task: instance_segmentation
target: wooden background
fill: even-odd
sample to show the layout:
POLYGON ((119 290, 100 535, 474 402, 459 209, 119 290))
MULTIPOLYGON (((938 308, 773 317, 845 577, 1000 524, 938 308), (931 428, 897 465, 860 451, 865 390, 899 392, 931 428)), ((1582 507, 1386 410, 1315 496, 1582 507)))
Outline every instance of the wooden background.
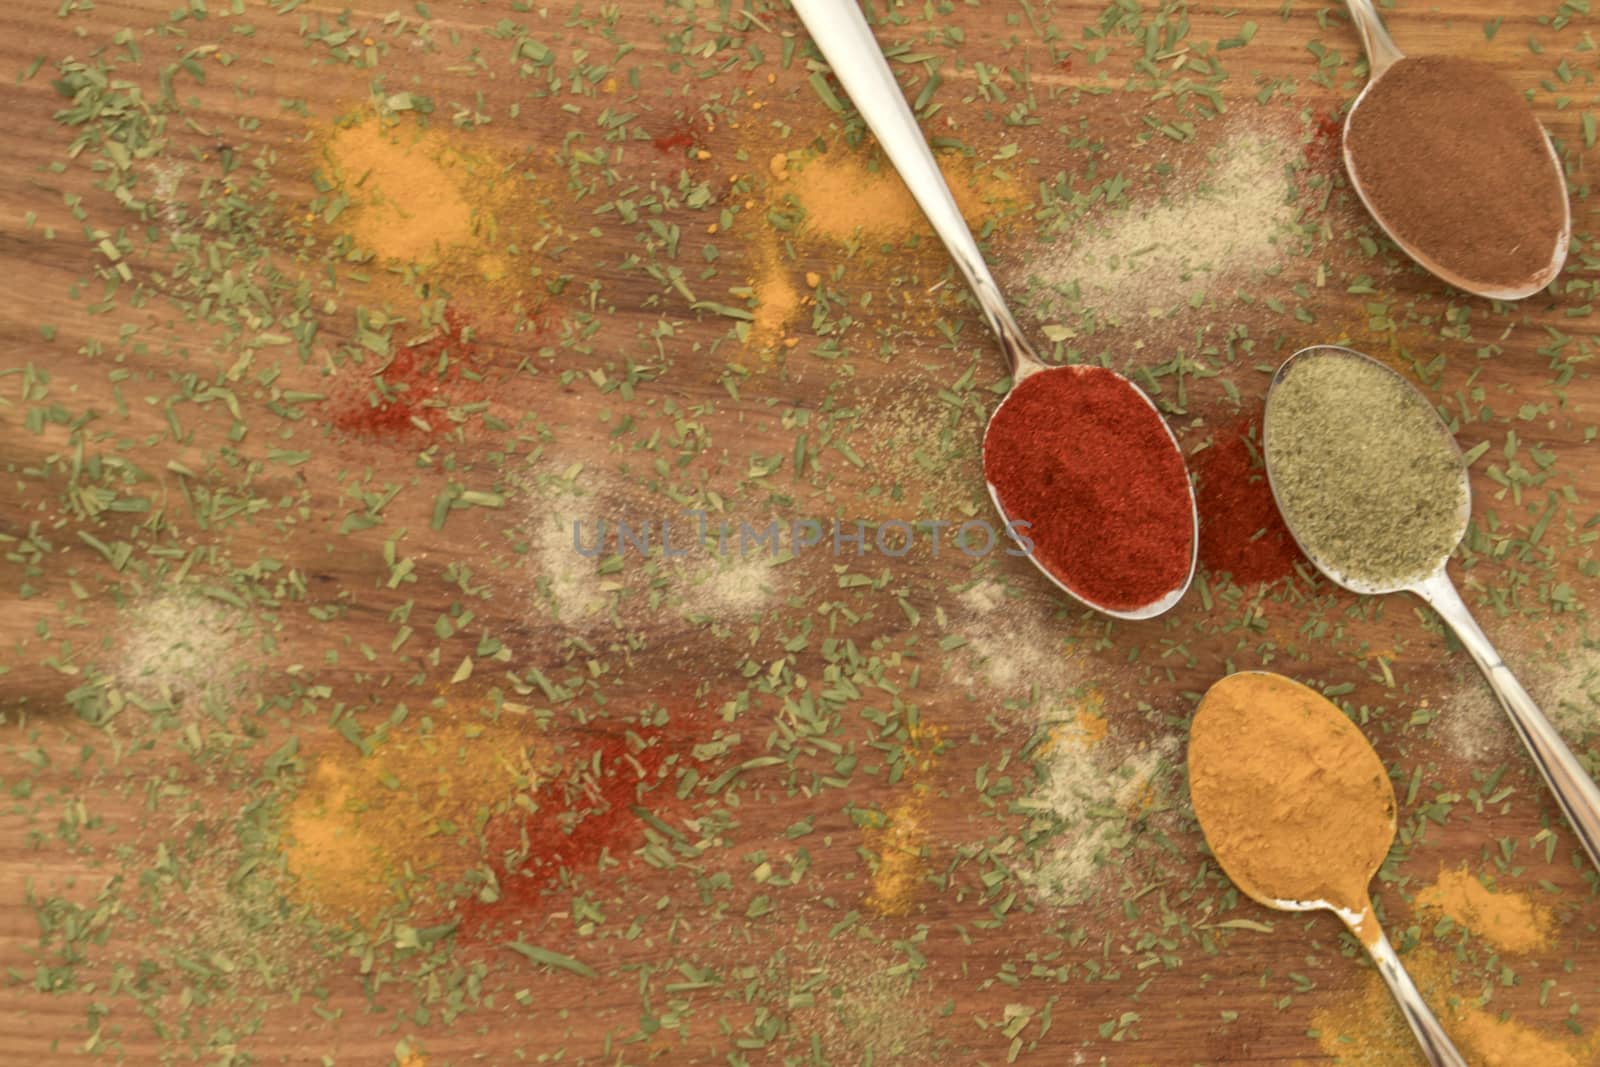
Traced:
MULTIPOLYGON (((697 586, 689 564, 628 559, 613 573, 528 550, 551 517, 719 512, 734 521, 984 517, 976 443, 1003 376, 1000 355, 927 236, 909 235, 893 255, 798 230, 773 239, 774 156, 856 151, 812 84, 799 23, 781 4, 337 4, 28 1, 1 15, 7 150, 0 180, 5 287, 0 362, 0 694, 5 750, 0 765, 0 1045, 8 1062, 519 1063, 1294 1063, 1332 1060, 1314 1032, 1343 1024, 1368 1033, 1361 1063, 1405 1062, 1392 1011, 1365 1001, 1372 973, 1331 917, 1278 917, 1239 900, 1205 856, 1183 792, 1183 726, 1199 693, 1229 670, 1268 666, 1339 693, 1391 767, 1402 799, 1401 841, 1376 892, 1388 927, 1435 995, 1507 1020, 1574 1063, 1596 1062, 1596 880, 1466 661, 1414 602, 1365 603, 1303 575, 1244 590, 1214 578, 1165 620, 1115 626, 1067 604, 1019 559, 807 553, 743 585, 697 586), (319 770, 401 745, 396 705, 443 720, 465 701, 484 717, 531 722, 525 742, 607 782, 635 767, 599 851, 493 907, 437 898, 354 920, 300 881, 281 850, 319 770), (518 166, 540 217, 500 209, 528 250, 522 287, 444 285, 476 325, 486 370, 442 399, 469 408, 447 433, 376 435, 339 427, 332 405, 364 395, 357 308, 401 319, 394 343, 425 333, 419 278, 392 264, 343 260, 311 179, 332 125, 403 92, 431 100, 433 125, 518 166), (1461 865, 1550 909, 1556 927, 1546 950, 1507 954, 1415 907, 1415 892, 1461 865), (1054 824, 1038 806, 1074 765, 1085 790, 1145 768, 1134 800, 1054 824), (801 303, 770 337, 685 296, 757 315, 738 291, 776 264, 801 303), (94 117, 74 125, 53 82, 78 65, 109 80, 94 117), (1100 862, 1051 892, 1028 873, 1092 833, 1100 862), (162 161, 182 168, 174 203, 199 244, 176 243, 152 190, 162 161), (145 128, 162 114, 165 144, 127 163, 99 138, 145 128), (152 653, 166 691, 120 704, 141 682, 117 673, 152 653), (512 940, 581 961, 578 974, 506 950, 512 940)), ((1055 351, 1149 372, 1188 449, 1257 403, 1271 365, 1304 343, 1346 341, 1415 368, 1482 459, 1474 466, 1477 523, 1463 583, 1487 630, 1578 746, 1592 739, 1596 383, 1590 369, 1594 26, 1582 3, 1401 2, 1387 14, 1403 49, 1479 55, 1523 87, 1569 159, 1578 242, 1553 291, 1506 309, 1445 291, 1382 249, 1331 170, 1303 206, 1310 253, 1220 281, 1191 316, 1103 325, 1055 351)), ((1042 205, 1124 169, 1137 205, 1243 123, 1309 143, 1363 84, 1358 45, 1338 5, 1040 2, 898 7, 879 35, 922 56, 898 65, 913 96, 937 67, 935 132, 1019 190, 984 241, 1002 285, 1021 296, 1052 235, 1042 205)), ((427 788, 427 762, 411 760, 397 790, 427 788)))

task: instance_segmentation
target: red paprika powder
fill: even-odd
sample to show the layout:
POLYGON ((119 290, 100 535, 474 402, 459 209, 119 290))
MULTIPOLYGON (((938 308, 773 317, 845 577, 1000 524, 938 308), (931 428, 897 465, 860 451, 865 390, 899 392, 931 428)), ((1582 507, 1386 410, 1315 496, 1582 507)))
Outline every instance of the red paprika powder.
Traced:
POLYGON ((1213 574, 1228 573, 1239 586, 1273 582, 1293 573, 1297 562, 1303 558, 1283 520, 1271 492, 1260 451, 1260 413, 1243 417, 1217 433, 1212 444, 1191 456, 1196 478, 1196 498, 1200 516, 1200 561, 1213 574))
POLYGON ((451 308, 446 310, 443 321, 430 340, 398 348, 378 375, 362 374, 341 398, 332 418, 335 428, 357 437, 397 437, 421 432, 434 433, 448 426, 443 407, 469 399, 462 394, 474 385, 472 374, 484 359, 472 337, 471 325, 451 308), (381 377, 381 389, 374 381, 381 377))
MULTIPOLYGON (((496 940, 520 926, 537 924, 562 907, 561 901, 598 879, 613 880, 634 864, 650 833, 687 815, 693 803, 678 791, 681 782, 715 778, 725 767, 740 764, 753 753, 721 717, 722 696, 709 695, 699 700, 674 697, 648 705, 662 716, 591 714, 581 728, 560 734, 563 752, 560 769, 537 781, 529 804, 520 803, 490 817, 483 830, 487 859, 498 889, 492 902, 476 896, 459 902, 460 937, 472 941, 496 940), (697 747, 712 741, 718 742, 709 753, 697 747)), ((540 732, 541 744, 549 744, 552 734, 540 732)))
POLYGON ((996 412, 984 439, 985 474, 1007 519, 1031 524, 1022 531, 1033 543, 1033 559, 1083 600, 1114 611, 1132 611, 1154 603, 1186 583, 1194 556, 1194 510, 1185 463, 1160 416, 1130 382, 1104 368, 1073 366, 1035 374, 1022 380, 996 412))
POLYGON ((1343 124, 1336 114, 1330 113, 1322 117, 1313 117, 1310 136, 1304 147, 1304 155, 1307 162, 1317 166, 1336 166, 1342 164, 1343 124))

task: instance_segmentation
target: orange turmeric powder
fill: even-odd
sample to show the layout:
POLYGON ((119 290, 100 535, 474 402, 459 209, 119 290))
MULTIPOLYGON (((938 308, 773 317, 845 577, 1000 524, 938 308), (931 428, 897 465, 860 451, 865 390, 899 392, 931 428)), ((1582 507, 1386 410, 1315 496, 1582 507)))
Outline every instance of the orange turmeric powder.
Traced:
POLYGON ((1188 761, 1193 805, 1210 847, 1229 877, 1256 901, 1322 901, 1349 912, 1371 915, 1367 884, 1389 850, 1396 828, 1396 800, 1384 766, 1359 729, 1319 693, 1287 678, 1264 672, 1245 672, 1221 680, 1206 694, 1192 721, 1188 761))
POLYGON ((364 757, 352 749, 323 756, 286 811, 281 843, 296 897, 328 917, 368 928, 386 915, 423 902, 442 903, 465 873, 482 859, 476 837, 489 817, 508 807, 519 793, 531 792, 551 765, 551 754, 534 724, 507 713, 497 721, 480 720, 447 707, 441 711, 452 719, 424 732, 407 728, 394 734, 364 757))

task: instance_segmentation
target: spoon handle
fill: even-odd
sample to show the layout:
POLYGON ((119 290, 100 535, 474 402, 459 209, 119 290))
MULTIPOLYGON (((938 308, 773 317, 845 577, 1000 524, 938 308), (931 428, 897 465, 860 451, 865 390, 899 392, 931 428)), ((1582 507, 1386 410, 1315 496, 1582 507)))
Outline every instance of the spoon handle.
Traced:
POLYGON ((1529 694, 1523 688, 1474 619, 1444 569, 1416 588, 1454 631, 1491 686, 1594 865, 1600 869, 1600 790, 1529 694))
POLYGON ((823 55, 960 269, 1011 362, 1013 376, 1043 366, 1018 326, 990 272, 874 36, 855 0, 793 0, 793 5, 823 55))
POLYGON ((1361 38, 1369 63, 1369 81, 1374 81, 1380 76, 1395 62, 1405 57, 1390 36, 1372 0, 1345 0, 1353 21, 1361 38))
POLYGON ((1434 1067, 1467 1067, 1467 1063, 1456 1048, 1437 1017, 1427 1004, 1386 936, 1379 930, 1377 941, 1365 944, 1369 953, 1395 999, 1429 1063, 1434 1067))

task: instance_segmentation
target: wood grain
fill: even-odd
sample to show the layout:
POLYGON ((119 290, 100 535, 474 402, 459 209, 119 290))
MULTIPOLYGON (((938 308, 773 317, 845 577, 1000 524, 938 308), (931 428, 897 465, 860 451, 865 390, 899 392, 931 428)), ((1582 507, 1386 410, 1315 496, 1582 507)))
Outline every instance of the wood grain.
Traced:
MULTIPOLYGON (((716 600, 689 563, 627 561, 611 582, 573 587, 602 610, 558 615, 548 603, 551 558, 528 549, 553 512, 687 521, 715 495, 735 522, 986 517, 977 447, 1002 363, 929 234, 887 253, 790 234, 772 246, 773 153, 849 152, 844 126, 811 88, 798 21, 783 5, 495 5, 239 4, 196 4, 15 4, 0 16, 0 69, 38 72, 0 85, 10 133, 0 177, 0 251, 8 279, 0 328, 0 654, 7 804, 0 811, 0 1046, 7 1062, 516 1063, 883 1063, 1284 1064, 1334 1061, 1311 1032, 1353 1010, 1372 972, 1331 918, 1276 916, 1239 900, 1207 857, 1187 807, 1181 749, 1195 697, 1228 670, 1267 667, 1340 692, 1393 772, 1402 801, 1402 845, 1376 890, 1387 926, 1411 957, 1455 969, 1451 995, 1524 1028, 1578 1063, 1600 1062, 1590 1031, 1600 969, 1594 876, 1461 652, 1416 603, 1366 603, 1302 574, 1263 589, 1194 591, 1168 619, 1114 626, 1056 597, 1024 560, 917 547, 903 558, 806 552, 766 575, 772 594, 716 600), (509 701, 529 709, 529 744, 607 774, 627 728, 643 738, 631 757, 675 760, 640 784, 633 815, 595 860, 497 910, 447 899, 362 922, 310 903, 279 855, 286 820, 324 767, 360 766, 344 720, 371 743, 509 701), (429 440, 339 433, 328 405, 362 394, 357 307, 405 319, 396 341, 425 333, 418 293, 393 265, 334 262, 335 223, 304 222, 332 124, 399 91, 425 95, 465 149, 513 161, 553 222, 523 290, 452 293, 475 322, 483 372, 450 402, 487 405, 429 440), (155 286, 186 275, 169 219, 119 204, 100 143, 72 155, 59 63, 108 64, 156 101, 161 69, 182 59, 163 150, 202 246, 256 224, 255 305, 203 270, 213 293, 155 286), (1103 776, 1144 763, 1157 769, 1144 796, 1110 814, 1104 859, 1070 903, 1023 876, 1100 819, 1051 829, 1019 799, 1048 795, 1049 749, 1085 706, 1104 712, 1103 776), (1416 891, 1461 865, 1549 908, 1556 926, 1547 951, 1513 958, 1413 907, 1416 891), (807 304, 783 329, 795 345, 740 345, 728 318, 690 305, 667 266, 703 301, 736 303, 771 246, 807 304), (152 628, 184 622, 199 651, 178 691, 109 716, 84 690, 122 687, 152 628), (310 346, 261 346, 247 376, 225 377, 263 321, 302 306, 318 325, 310 346), (92 483, 153 500, 155 512, 83 512, 78 491, 92 483), (257 949, 281 969, 269 983, 185 955, 257 949), (230 905, 246 882, 283 909, 282 924, 239 927, 230 905), (543 967, 503 947, 514 940, 584 960, 592 976, 543 967), (221 145, 242 161, 231 222, 203 215, 223 208, 221 145), (462 924, 427 952, 406 952, 404 925, 462 924), (124 237, 136 281, 116 285, 100 241, 124 237), (507 498, 433 516, 453 485, 507 498), (795 708, 810 699, 833 709, 820 736, 804 737, 795 708), (398 489, 373 526, 346 526, 385 485, 398 489), (897 863, 912 887, 886 905, 882 870, 897 863), (285 418, 283 391, 330 395, 285 418), (116 568, 82 534, 135 553, 116 568), (511 25, 549 49, 514 54, 511 25), (797 433, 810 440, 810 466, 793 470, 797 433), (942 426, 942 464, 917 466, 942 426), (581 500, 550 495, 572 469, 581 500), (619 199, 660 225, 623 223, 619 199), (979 611, 972 586, 1009 597, 979 611), (325 39, 349 31, 356 63, 325 39), (695 147, 651 143, 690 128, 695 147)), ((1305 343, 1349 342, 1418 369, 1465 446, 1489 445, 1473 472, 1478 538, 1458 574, 1492 638, 1593 758, 1595 413, 1586 115, 1595 98, 1594 20, 1570 6, 1400 2, 1389 23, 1402 48, 1483 57, 1520 86, 1569 157, 1578 244, 1559 284, 1515 309, 1468 300, 1360 241, 1371 228, 1336 177, 1304 207, 1321 244, 1266 273, 1245 269, 1189 316, 1130 319, 1075 340, 1078 353, 1134 372, 1188 359, 1187 396, 1159 379, 1172 424, 1191 451, 1262 396, 1270 366, 1305 343), (1514 463, 1549 477, 1520 494, 1502 481, 1514 463)), ((1144 29, 1101 31, 1106 5, 1076 2, 873 8, 885 44, 907 44, 939 65, 931 133, 961 140, 984 167, 1009 143, 1024 205, 998 214, 984 242, 1003 286, 1020 296, 1049 244, 1042 192, 1129 174, 1138 204, 1241 129, 1295 143, 1358 91, 1358 43, 1337 5, 1145 5, 1144 29), (1226 115, 1155 90, 1141 56, 1169 71, 1216 58, 1226 115), (1187 141, 1153 134, 1147 119, 1196 122, 1187 141), (1166 49, 1156 19, 1188 35, 1166 49), (1250 22, 1249 44, 1215 51, 1250 22)), ((930 68, 900 63, 913 95, 930 68)), ((153 162, 131 187, 150 196, 153 162)))

